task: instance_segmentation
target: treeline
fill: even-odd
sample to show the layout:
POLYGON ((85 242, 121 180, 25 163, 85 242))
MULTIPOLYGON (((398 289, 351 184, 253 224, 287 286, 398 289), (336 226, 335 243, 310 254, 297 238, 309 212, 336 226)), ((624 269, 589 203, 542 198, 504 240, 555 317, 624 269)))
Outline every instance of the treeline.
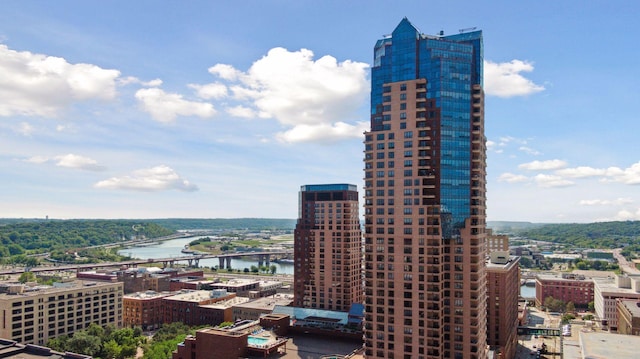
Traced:
POLYGON ((80 249, 92 246, 117 242, 123 239, 133 239, 137 237, 155 238, 172 234, 174 231, 152 222, 125 220, 41 220, 37 221, 23 221, 15 223, 0 225, 0 257, 5 257, 17 255, 50 252, 57 250, 80 249))
POLYGON ((640 244, 640 221, 620 221, 616 222, 603 222, 583 224, 546 224, 539 227, 529 228, 513 231, 513 234, 535 240, 545 241, 564 244, 580 248, 609 249, 631 245, 640 244))
POLYGON ((259 218, 238 218, 226 219, 222 218, 210 219, 171 218, 170 218, 168 219, 152 219, 153 222, 167 228, 175 230, 195 230, 199 229, 216 230, 238 230, 242 229, 251 230, 291 230, 295 229, 296 219, 281 219, 259 218))
POLYGON ((146 343, 146 338, 140 328, 130 328, 116 329, 113 325, 109 325, 103 328, 97 324, 93 323, 87 329, 74 332, 72 336, 64 335, 59 336, 48 341, 47 346, 55 350, 62 352, 71 352, 80 354, 89 355, 95 358, 106 359, 122 359, 135 357, 138 347, 146 343))

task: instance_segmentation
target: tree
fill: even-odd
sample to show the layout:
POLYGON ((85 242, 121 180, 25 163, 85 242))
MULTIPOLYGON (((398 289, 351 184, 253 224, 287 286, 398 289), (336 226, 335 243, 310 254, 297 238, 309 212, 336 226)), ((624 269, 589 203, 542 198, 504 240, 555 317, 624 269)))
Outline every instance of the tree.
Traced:
POLYGON ((566 305, 566 312, 570 313, 574 313, 575 311, 575 306, 573 302, 571 301, 569 301, 566 305))
POLYGON ((101 338, 93 336, 89 334, 85 331, 77 331, 68 341, 67 345, 68 349, 66 350, 73 352, 92 356, 96 356, 99 352, 101 348, 101 338))
POLYGON ((522 256, 524 257, 521 257, 519 262, 522 268, 529 268, 533 267, 533 262, 530 258, 526 257, 522 256))
POLYGON ((36 275, 32 272, 25 272, 20 275, 18 280, 19 280, 20 283, 33 282, 34 282, 37 280, 36 275))
POLYGON ((259 272, 259 268, 257 266, 253 265, 252 265, 250 269, 252 273, 257 273, 259 272))
POLYGON ((270 272, 272 275, 276 273, 277 269, 277 266, 272 264, 269 268, 270 270, 270 272))
POLYGON ((590 301, 588 304, 588 309, 590 312, 594 312, 595 310, 595 308, 594 301, 590 301))

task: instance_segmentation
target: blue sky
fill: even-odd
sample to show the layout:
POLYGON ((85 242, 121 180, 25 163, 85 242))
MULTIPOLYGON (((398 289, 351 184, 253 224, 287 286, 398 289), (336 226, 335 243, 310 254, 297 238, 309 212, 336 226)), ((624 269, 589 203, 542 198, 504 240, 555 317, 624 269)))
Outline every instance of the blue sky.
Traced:
POLYGON ((640 93, 639 4, 633 1, 529 1, 265 1, 4 1, 0 16, 0 217, 100 218, 231 217, 296 218, 299 185, 319 183, 363 183, 362 133, 368 126, 369 79, 374 43, 406 17, 425 34, 456 34, 461 29, 475 27, 484 31, 485 58, 486 130, 488 141, 488 219, 542 222, 582 222, 640 219, 640 170, 638 97, 640 93))

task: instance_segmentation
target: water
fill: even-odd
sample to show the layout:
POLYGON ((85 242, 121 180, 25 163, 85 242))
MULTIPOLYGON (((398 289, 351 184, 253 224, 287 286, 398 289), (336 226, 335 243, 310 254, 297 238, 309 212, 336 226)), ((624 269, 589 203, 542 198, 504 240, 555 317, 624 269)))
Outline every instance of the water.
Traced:
MULTIPOLYGON (((156 258, 179 257, 186 255, 180 251, 187 245, 194 240, 204 237, 190 237, 165 241, 160 243, 142 247, 130 247, 120 250, 118 254, 140 259, 156 258)), ((258 266, 258 261, 248 257, 239 259, 235 258, 231 259, 231 268, 242 271, 246 268, 250 269, 253 266, 258 266)), ((293 274, 293 263, 269 263, 276 266, 276 274, 293 274)), ((214 258, 212 259, 203 259, 199 261, 200 267, 214 267, 219 265, 219 260, 214 258)))
POLYGON ((535 286, 530 287, 525 285, 522 285, 520 288, 520 296, 524 298, 534 298, 536 295, 535 286))

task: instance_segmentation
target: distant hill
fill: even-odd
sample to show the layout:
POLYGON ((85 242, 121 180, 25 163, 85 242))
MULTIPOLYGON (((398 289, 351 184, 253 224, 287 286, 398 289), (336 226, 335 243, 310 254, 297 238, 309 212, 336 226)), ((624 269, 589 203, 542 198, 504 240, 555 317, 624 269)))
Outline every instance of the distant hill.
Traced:
POLYGON ((511 227, 510 234, 525 237, 531 239, 566 244, 576 247, 583 248, 607 248, 609 249, 631 245, 636 245, 640 244, 640 221, 617 221, 613 222, 580 223, 560 224, 542 224, 530 226, 511 227))
POLYGON ((238 218, 226 219, 222 218, 208 219, 178 218, 169 218, 167 219, 153 219, 148 221, 158 224, 163 227, 174 230, 195 230, 199 229, 216 230, 220 230, 243 229, 256 231, 257 230, 294 230, 296 223, 296 219, 281 219, 259 218, 238 218))
POLYGON ((547 224, 541 223, 536 223, 520 221, 487 221, 487 227, 493 229, 494 233, 500 232, 501 233, 509 233, 513 231, 519 231, 544 226, 547 224))

